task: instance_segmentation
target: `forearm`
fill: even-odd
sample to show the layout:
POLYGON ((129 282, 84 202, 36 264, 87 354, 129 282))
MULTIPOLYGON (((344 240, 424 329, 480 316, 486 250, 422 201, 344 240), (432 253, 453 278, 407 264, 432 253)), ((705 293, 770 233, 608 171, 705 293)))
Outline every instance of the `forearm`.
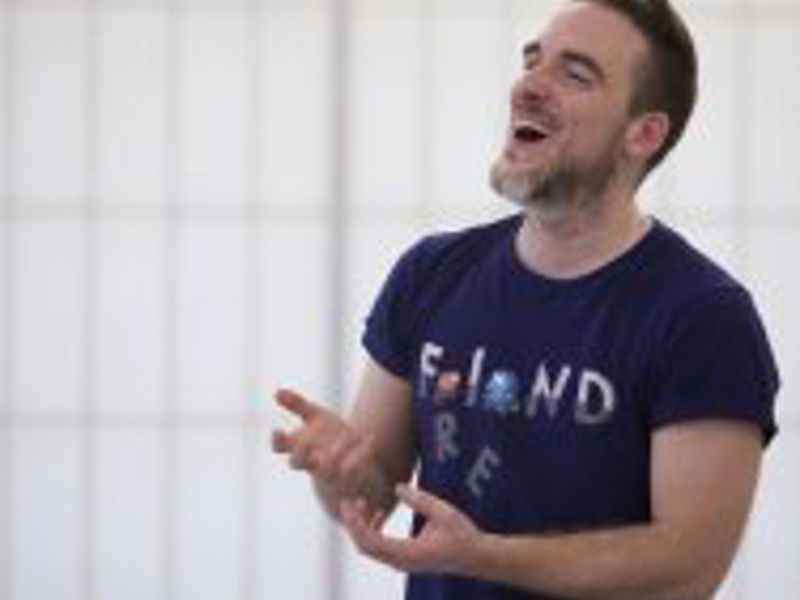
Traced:
POLYGON ((750 425, 733 421, 703 421, 660 429, 653 438, 652 523, 566 535, 506 537, 481 534, 477 536, 469 566, 470 574, 479 578, 505 582, 556 596, 591 599, 703 600, 710 598, 727 571, 737 548, 749 513, 760 464, 761 438, 759 431, 750 425))
POLYGON ((702 600, 709 598, 726 568, 728 561, 720 557, 702 555, 697 549, 704 546, 700 543, 692 544, 688 536, 679 535, 666 527, 655 525, 642 525, 582 533, 547 536, 502 536, 482 534, 469 553, 465 574, 476 578, 500 582, 554 596, 587 599, 639 600, 645 598, 656 600, 702 600))

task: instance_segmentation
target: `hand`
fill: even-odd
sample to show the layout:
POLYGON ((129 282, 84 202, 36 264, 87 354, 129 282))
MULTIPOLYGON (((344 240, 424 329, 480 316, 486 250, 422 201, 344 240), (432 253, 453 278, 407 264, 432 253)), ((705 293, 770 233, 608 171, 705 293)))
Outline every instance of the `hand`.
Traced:
POLYGON ((397 489, 397 495, 402 502, 426 518, 426 523, 415 538, 398 538, 385 535, 381 531, 385 519, 380 515, 370 515, 364 503, 358 500, 343 500, 340 510, 343 524, 355 544, 362 553, 404 572, 467 574, 468 554, 480 540, 482 533, 467 516, 452 505, 427 492, 401 484, 397 489))
POLYGON ((292 391, 280 390, 275 395, 278 404, 301 420, 301 426, 289 433, 282 430, 274 430, 272 438, 273 450, 277 453, 289 455, 289 463, 292 468, 305 471, 316 478, 335 487, 337 492, 352 495, 368 482, 375 463, 375 443, 371 436, 357 431, 334 413, 319 406, 292 391))

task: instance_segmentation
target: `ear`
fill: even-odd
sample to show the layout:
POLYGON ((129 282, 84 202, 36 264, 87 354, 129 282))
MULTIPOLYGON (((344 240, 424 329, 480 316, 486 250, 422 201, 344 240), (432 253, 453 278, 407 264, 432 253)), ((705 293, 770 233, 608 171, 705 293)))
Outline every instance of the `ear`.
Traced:
POLYGON ((670 123, 668 115, 662 112, 647 112, 634 118, 629 125, 626 137, 626 146, 629 156, 645 162, 661 148, 666 141, 670 127, 670 123))

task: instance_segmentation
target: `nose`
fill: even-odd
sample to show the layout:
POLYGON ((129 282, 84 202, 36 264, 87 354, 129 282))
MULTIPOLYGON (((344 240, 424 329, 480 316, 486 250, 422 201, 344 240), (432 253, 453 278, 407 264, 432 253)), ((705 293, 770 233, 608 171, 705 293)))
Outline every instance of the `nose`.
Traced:
POLYGON ((525 70, 512 87, 512 103, 521 103, 525 105, 546 103, 552 97, 552 87, 544 68, 540 66, 536 66, 525 70))

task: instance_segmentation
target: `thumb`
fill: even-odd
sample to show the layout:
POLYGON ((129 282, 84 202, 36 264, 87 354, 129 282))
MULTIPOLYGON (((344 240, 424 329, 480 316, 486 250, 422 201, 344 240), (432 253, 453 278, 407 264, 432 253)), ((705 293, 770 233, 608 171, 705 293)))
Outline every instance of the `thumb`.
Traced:
POLYGON ((396 488, 396 492, 399 499, 411 509, 430 519, 435 519, 443 516, 454 509, 450 504, 434 495, 419 488, 414 488, 405 484, 399 484, 396 488))

